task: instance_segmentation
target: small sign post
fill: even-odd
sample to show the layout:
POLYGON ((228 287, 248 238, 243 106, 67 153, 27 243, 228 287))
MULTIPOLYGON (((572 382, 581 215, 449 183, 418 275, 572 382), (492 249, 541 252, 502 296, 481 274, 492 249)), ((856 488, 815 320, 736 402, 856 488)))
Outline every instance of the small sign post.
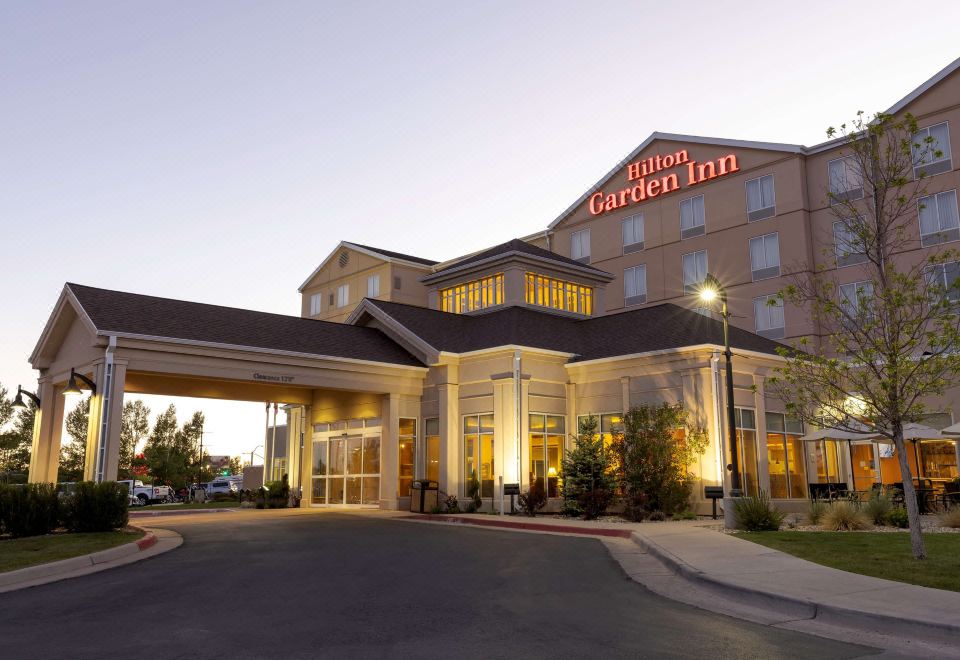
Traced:
POLYGON ((520 483, 505 483, 503 486, 504 491, 504 495, 509 495, 511 504, 511 514, 515 513, 515 502, 514 497, 520 494, 520 483))

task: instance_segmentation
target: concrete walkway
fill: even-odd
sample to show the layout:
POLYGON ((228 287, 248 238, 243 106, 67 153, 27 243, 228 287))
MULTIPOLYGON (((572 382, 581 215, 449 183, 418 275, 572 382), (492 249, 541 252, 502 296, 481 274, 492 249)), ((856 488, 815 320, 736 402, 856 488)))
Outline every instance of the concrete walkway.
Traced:
POLYGON ((527 518, 474 515, 452 516, 416 516, 421 520, 533 531, 600 536, 631 578, 660 593, 709 609, 780 627, 785 627, 848 640, 848 630, 861 642, 881 637, 931 649, 937 657, 960 657, 960 594, 861 575, 826 567, 721 532, 721 521, 688 521, 649 523, 592 522, 545 517, 527 518))

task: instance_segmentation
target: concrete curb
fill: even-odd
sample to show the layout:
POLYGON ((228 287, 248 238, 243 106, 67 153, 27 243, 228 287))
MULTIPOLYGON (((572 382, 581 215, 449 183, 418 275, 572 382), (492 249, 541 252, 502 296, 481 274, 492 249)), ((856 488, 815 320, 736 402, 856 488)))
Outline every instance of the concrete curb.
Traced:
POLYGON ((98 571, 139 560, 178 547, 183 540, 175 533, 163 530, 164 537, 175 536, 175 542, 164 548, 156 548, 159 541, 157 534, 151 530, 143 530, 146 535, 135 541, 93 553, 6 572, 0 574, 0 592, 12 591, 98 571), (139 553, 147 553, 139 558, 139 553))
POLYGON ((189 515, 211 513, 231 513, 241 509, 239 508, 211 508, 209 509, 199 509, 179 510, 175 509, 165 510, 130 511, 128 515, 131 518, 142 518, 173 515, 189 515))
POLYGON ((803 598, 797 598, 770 591, 749 587, 707 574, 691 566, 639 532, 633 532, 630 537, 632 541, 679 576, 709 591, 739 602, 774 611, 795 619, 810 619, 829 625, 872 632, 881 631, 885 634, 906 637, 942 636, 947 635, 954 639, 960 635, 960 624, 954 625, 937 623, 903 616, 893 616, 838 606, 803 598))
POLYGON ((448 516, 440 514, 421 514, 395 517, 393 519, 441 524, 465 525, 494 528, 506 530, 516 530, 562 534, 571 534, 598 537, 630 538, 632 531, 627 529, 595 528, 589 528, 565 525, 559 525, 519 521, 493 520, 481 518, 473 519, 467 519, 457 516, 448 516))

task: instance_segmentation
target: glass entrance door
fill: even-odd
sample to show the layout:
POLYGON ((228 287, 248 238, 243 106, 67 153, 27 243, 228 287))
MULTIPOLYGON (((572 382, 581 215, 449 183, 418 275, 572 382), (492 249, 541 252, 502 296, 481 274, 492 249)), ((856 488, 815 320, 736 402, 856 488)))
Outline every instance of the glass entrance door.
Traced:
POLYGON ((319 425, 323 430, 314 432, 312 447, 313 455, 311 505, 345 505, 372 506, 380 504, 380 460, 381 438, 379 419, 371 420, 355 420, 319 425), (364 422, 377 422, 375 426, 364 422))

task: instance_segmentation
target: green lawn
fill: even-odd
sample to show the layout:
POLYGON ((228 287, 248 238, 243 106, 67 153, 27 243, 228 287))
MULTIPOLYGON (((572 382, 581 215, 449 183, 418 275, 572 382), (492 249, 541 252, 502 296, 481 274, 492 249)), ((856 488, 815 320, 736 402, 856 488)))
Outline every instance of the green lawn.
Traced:
POLYGON ((207 509, 212 508, 234 508, 239 507, 239 502, 235 501, 217 502, 208 501, 203 503, 189 502, 191 503, 175 504, 151 505, 140 507, 133 507, 129 510, 132 512, 140 511, 163 510, 207 509))
POLYGON ((738 537, 814 562, 839 569, 871 576, 923 586, 956 591, 960 591, 960 533, 924 534, 928 558, 919 562, 912 558, 908 533, 858 532, 782 532, 739 532, 738 537))
POLYGON ((123 544, 135 541, 145 534, 141 531, 116 531, 97 533, 65 533, 43 536, 0 540, 0 573, 34 565, 56 561, 103 550, 123 544))

